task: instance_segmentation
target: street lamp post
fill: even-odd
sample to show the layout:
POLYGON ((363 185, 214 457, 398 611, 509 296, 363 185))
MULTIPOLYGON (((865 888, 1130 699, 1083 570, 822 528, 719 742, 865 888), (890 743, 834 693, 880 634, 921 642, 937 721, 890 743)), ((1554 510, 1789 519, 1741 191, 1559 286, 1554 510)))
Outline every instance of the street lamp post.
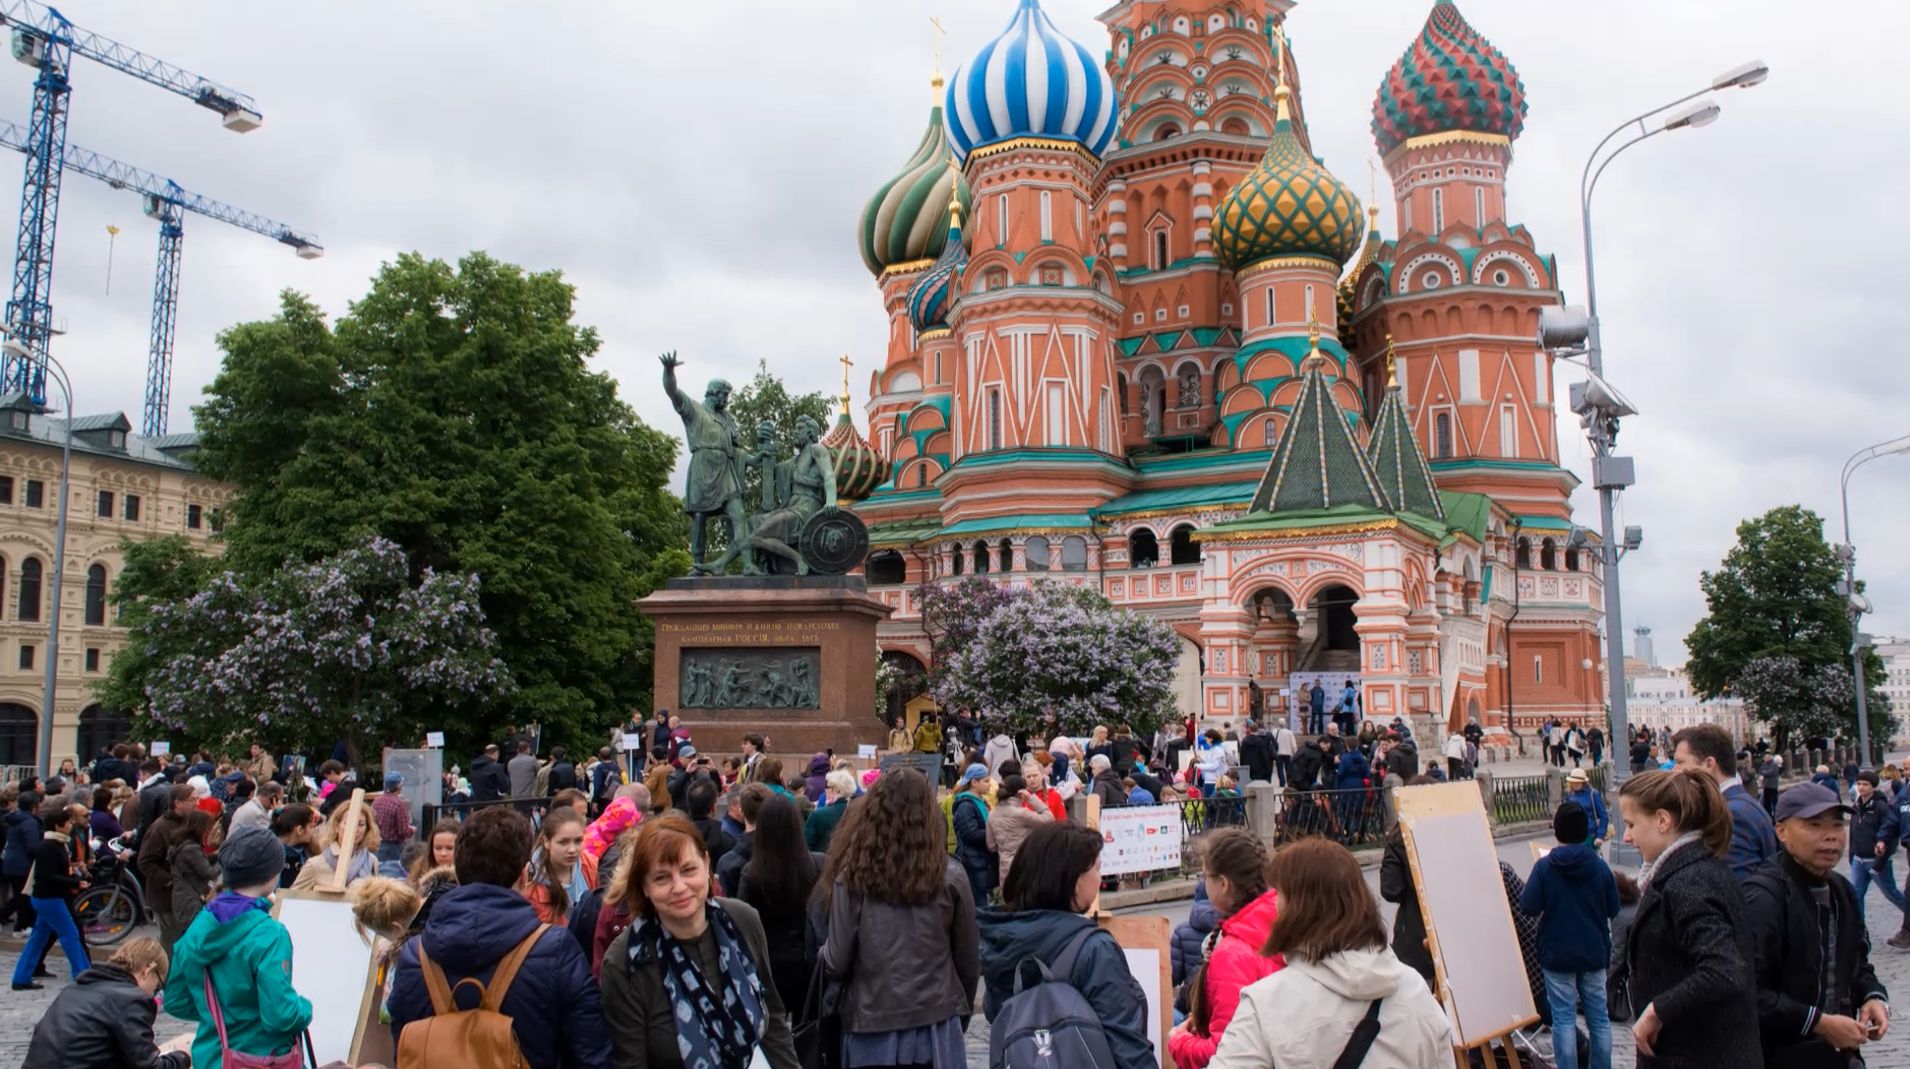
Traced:
POLYGON ((1871 761, 1867 711, 1867 684, 1864 665, 1866 644, 1858 630, 1862 615, 1870 609, 1867 601, 1858 593, 1855 577, 1855 548, 1851 537, 1848 486, 1855 471, 1868 462, 1882 457, 1910 453, 1910 435, 1866 447, 1852 455, 1843 468, 1840 483, 1842 506, 1843 543, 1837 549, 1845 567, 1844 593, 1852 630, 1851 654, 1857 718, 1860 765, 1871 761))
MULTIPOLYGON (((1601 564, 1605 617, 1608 697, 1613 735, 1613 787, 1629 776, 1630 731, 1623 668, 1624 661, 1619 563, 1623 552, 1637 541, 1629 530, 1622 546, 1615 530, 1615 494, 1635 482, 1632 459, 1612 455, 1620 418, 1636 413, 1603 379, 1602 343, 1598 315, 1591 216, 1592 197, 1599 179, 1612 161, 1630 147, 1666 131, 1704 126, 1717 119, 1722 109, 1710 100, 1681 111, 1655 127, 1646 121, 1718 90, 1756 86, 1768 78, 1768 65, 1752 61, 1717 76, 1710 85, 1634 117, 1614 128, 1595 146, 1581 175, 1581 214, 1587 301, 1580 339, 1590 376, 1587 382, 1574 390, 1574 409, 1583 416, 1593 454, 1593 476, 1599 499, 1601 541, 1596 551, 1601 564), (1607 146, 1630 130, 1636 134, 1607 153, 1607 146)), ((1547 336, 1542 322, 1542 344, 1547 336)))
MULTIPOLYGON (((70 464, 72 441, 72 424, 75 414, 70 377, 59 362, 42 352, 50 373, 49 378, 59 384, 66 404, 51 586, 51 608, 48 645, 44 665, 42 707, 38 725, 37 769, 43 778, 52 775, 52 726, 57 687, 63 573, 70 495, 70 464)), ((24 354, 24 347, 11 338, 4 346, 9 355, 24 354)))

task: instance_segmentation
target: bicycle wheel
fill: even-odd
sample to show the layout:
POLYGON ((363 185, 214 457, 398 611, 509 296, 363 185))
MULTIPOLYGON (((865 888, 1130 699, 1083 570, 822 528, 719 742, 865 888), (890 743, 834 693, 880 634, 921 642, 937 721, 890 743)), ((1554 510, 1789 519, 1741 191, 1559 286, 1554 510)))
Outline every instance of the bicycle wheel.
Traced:
POLYGON ((89 889, 76 899, 73 906, 75 921, 84 941, 91 946, 111 946, 125 939, 137 926, 140 920, 136 901, 120 887, 111 885, 89 889))

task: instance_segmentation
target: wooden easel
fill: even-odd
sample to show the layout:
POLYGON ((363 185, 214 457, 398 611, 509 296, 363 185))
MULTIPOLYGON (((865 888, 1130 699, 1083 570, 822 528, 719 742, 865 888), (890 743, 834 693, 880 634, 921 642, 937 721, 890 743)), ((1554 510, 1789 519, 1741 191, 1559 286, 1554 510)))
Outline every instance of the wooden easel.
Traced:
POLYGON ((1435 972, 1434 995, 1450 1015, 1459 1044, 1453 1049, 1456 1069, 1469 1069, 1468 1052, 1477 1051, 1486 1069, 1497 1069, 1501 1062, 1492 1049, 1493 1042, 1499 1042, 1507 1069, 1521 1069, 1522 1063, 1511 1036, 1539 1021, 1526 983, 1523 956, 1517 952, 1517 934, 1508 908, 1503 916, 1515 957, 1502 968, 1515 970, 1521 979, 1522 1005, 1514 1007, 1514 1017, 1489 1031, 1466 1034, 1459 996, 1451 987, 1440 946, 1439 927, 1428 894, 1414 826, 1422 820, 1452 817, 1477 817, 1477 829, 1493 859, 1491 882, 1501 901, 1504 889, 1497 867, 1497 856, 1479 791, 1471 782, 1404 788, 1397 792, 1399 819, 1416 896, 1420 906, 1435 972))
MULTIPOLYGON (((365 791, 356 787, 344 805, 346 814, 342 839, 334 844, 337 860, 330 880, 315 887, 298 892, 282 891, 274 905, 273 916, 278 918, 285 900, 321 902, 340 909, 346 923, 356 934, 357 928, 350 916, 350 906, 346 897, 349 863, 358 841, 358 821, 354 816, 364 801, 365 791)), ((367 969, 360 997, 348 1059, 354 1065, 370 1063, 391 1064, 397 1055, 389 1030, 379 1020, 380 1002, 376 979, 377 970, 367 969)))

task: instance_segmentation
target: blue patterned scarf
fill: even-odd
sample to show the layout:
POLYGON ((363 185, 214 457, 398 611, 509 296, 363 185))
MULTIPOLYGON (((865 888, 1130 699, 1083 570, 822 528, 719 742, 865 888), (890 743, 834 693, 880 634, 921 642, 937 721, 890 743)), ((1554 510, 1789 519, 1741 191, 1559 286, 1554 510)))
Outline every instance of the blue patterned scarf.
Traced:
POLYGON ((661 966, 664 988, 675 1011, 677 1046, 685 1069, 746 1069, 763 1033, 765 1014, 762 983, 748 945, 729 913, 712 901, 706 904, 707 924, 717 943, 720 987, 712 987, 701 966, 694 940, 683 943, 669 934, 654 917, 644 919, 629 942, 631 969, 653 955, 661 966))

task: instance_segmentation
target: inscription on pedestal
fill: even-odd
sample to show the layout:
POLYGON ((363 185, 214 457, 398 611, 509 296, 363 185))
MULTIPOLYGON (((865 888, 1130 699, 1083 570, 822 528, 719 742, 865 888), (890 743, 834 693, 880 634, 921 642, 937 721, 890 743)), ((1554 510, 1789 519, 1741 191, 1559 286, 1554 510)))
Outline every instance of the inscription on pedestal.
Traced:
POLYGON ((727 644, 719 648, 686 647, 681 650, 679 707, 685 709, 788 709, 811 710, 820 708, 821 648, 813 646, 741 648, 727 644))

